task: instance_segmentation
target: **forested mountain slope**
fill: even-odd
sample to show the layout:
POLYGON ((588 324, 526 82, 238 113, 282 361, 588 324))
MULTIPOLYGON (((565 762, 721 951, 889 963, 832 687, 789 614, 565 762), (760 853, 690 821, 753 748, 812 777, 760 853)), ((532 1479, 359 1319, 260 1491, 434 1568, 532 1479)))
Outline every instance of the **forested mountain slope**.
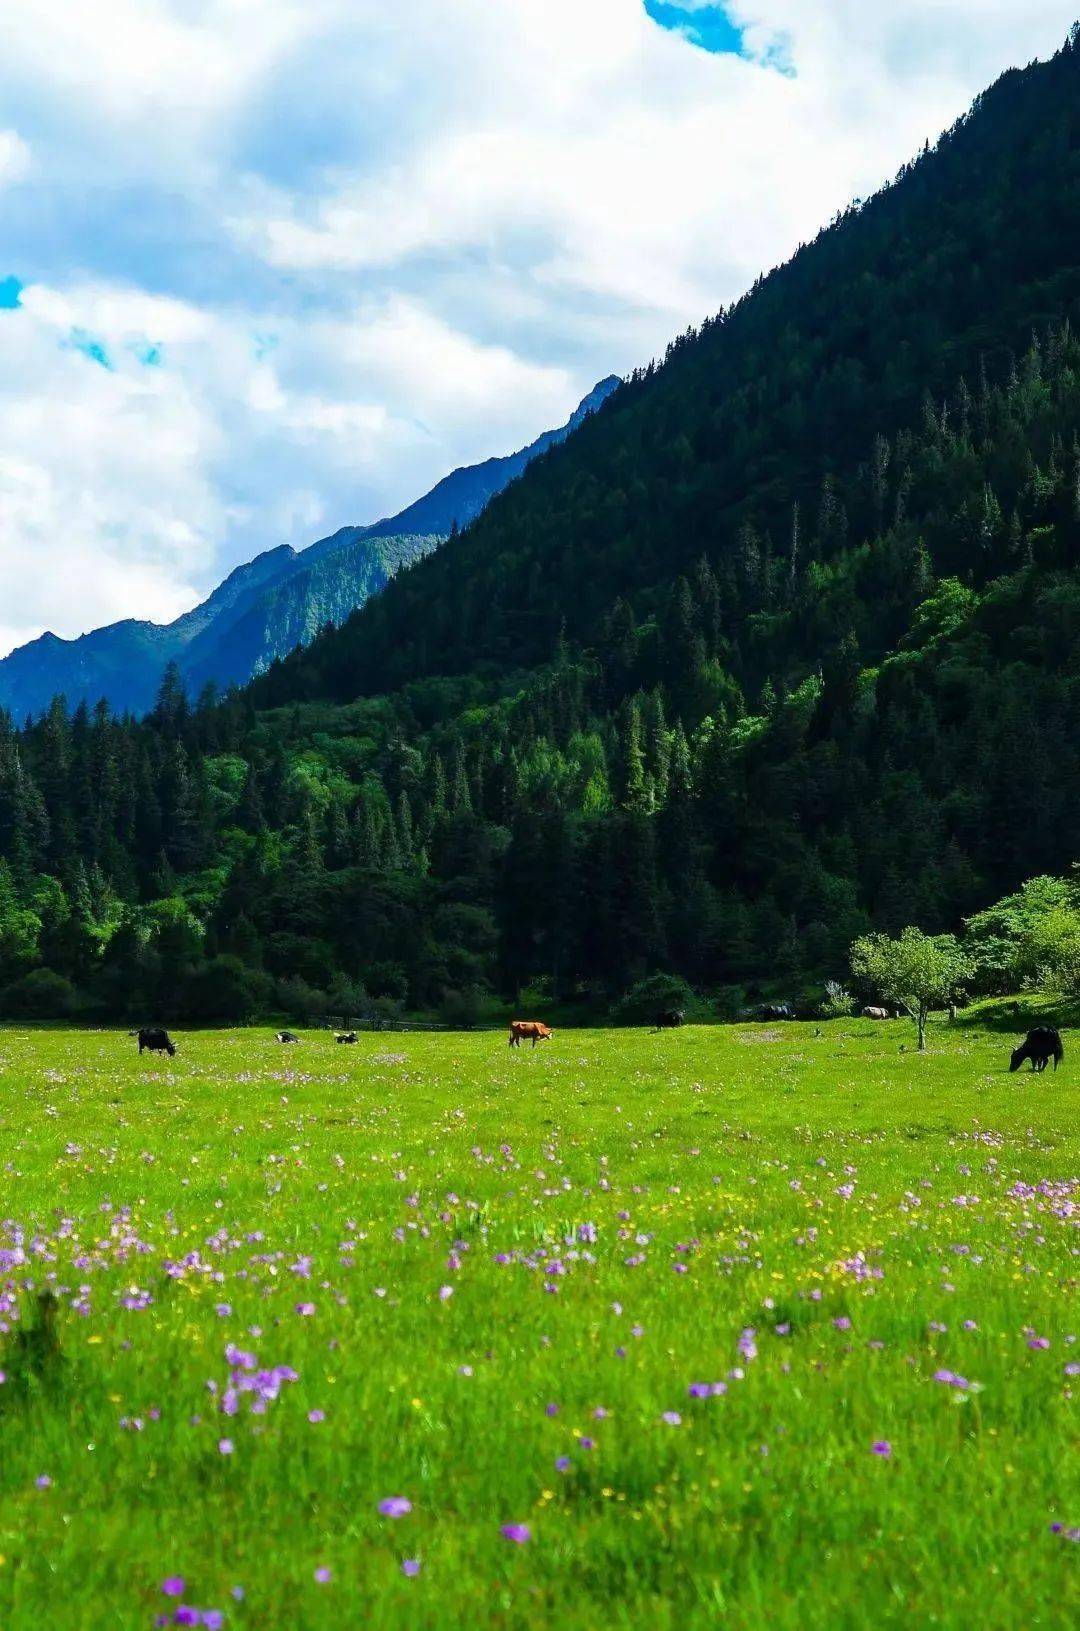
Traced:
POLYGON ((82 997, 107 1010, 200 1017, 278 1004, 295 1013, 356 1008, 369 997, 465 1012, 485 990, 612 999, 649 970, 674 970, 705 990, 843 974, 849 942, 868 927, 947 929, 1034 873, 1065 871, 1080 849, 1080 54, 1073 40, 1054 61, 1006 76, 956 129, 868 205, 850 212, 744 300, 634 379, 437 553, 401 573, 378 600, 223 704, 191 710, 173 679, 144 725, 57 710, 26 732, 0 731, 0 997, 9 1012, 82 997))
MULTIPOLYGON (((874 437, 917 425, 926 397, 952 394, 962 377, 975 394, 984 371, 995 379, 1048 323, 1074 309, 1080 287, 1080 55, 1072 45, 1051 61, 1005 75, 946 137, 878 196, 844 216, 735 306, 672 346, 664 366, 641 373, 565 444, 542 459, 450 548, 404 579, 391 594, 258 692, 262 700, 298 695, 354 696, 425 674, 475 671, 478 659, 513 666, 548 660, 561 626, 571 639, 594 644, 620 593, 647 616, 660 589, 704 554, 735 576, 724 597, 734 635, 757 592, 745 600, 737 575, 749 526, 778 581, 791 569, 793 535, 797 529, 796 576, 832 544, 817 527, 823 480, 875 459, 874 437)), ((873 495, 847 519, 856 537, 878 530, 887 516, 873 495)), ((962 537, 943 568, 966 569, 962 537)))

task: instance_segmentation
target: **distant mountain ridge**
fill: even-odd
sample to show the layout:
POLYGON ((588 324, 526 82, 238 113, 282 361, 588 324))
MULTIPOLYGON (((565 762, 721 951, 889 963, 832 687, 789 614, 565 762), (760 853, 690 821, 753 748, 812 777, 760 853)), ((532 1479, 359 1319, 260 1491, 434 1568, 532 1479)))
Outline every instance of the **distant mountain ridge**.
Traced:
POLYGON ((368 537, 385 537, 399 533, 448 535, 455 523, 460 531, 477 517, 491 500, 523 472, 532 461, 567 437, 607 400, 621 382, 616 376, 608 376, 585 397, 567 423, 558 430, 547 432, 527 447, 509 456, 492 458, 477 465, 456 470, 442 480, 427 494, 393 518, 378 522, 366 530, 368 537))
POLYGON ((401 513, 367 526, 348 526, 300 551, 283 544, 236 568, 205 601, 166 626, 129 618, 70 640, 46 633, 0 660, 0 705, 18 720, 42 713, 59 693, 73 706, 105 698, 115 711, 142 714, 151 708, 165 668, 174 661, 193 695, 210 682, 221 687, 244 683, 299 645, 307 644, 329 623, 338 624, 383 588, 398 572, 432 551, 456 528, 463 529, 540 454, 572 433, 621 383, 611 375, 589 393, 565 425, 512 454, 456 470, 401 513))

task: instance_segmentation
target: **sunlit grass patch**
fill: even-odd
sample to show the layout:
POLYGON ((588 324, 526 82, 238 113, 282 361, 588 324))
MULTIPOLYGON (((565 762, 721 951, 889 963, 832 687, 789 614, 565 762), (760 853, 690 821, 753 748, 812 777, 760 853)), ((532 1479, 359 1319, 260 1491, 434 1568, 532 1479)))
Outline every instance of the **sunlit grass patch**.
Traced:
POLYGON ((562 1033, 542 1049, 510 1054, 502 1035, 367 1037, 347 1051, 316 1033, 285 1051, 265 1032, 181 1034, 175 1060, 141 1060, 123 1034, 0 1031, 0 1126, 5 1152, 0 1262, 0 1627, 62 1623, 95 1629, 185 1622, 238 1627, 680 1626, 1066 1625, 1080 1508, 1074 1441, 1080 1321, 1077 1292, 1078 1102, 1069 1061, 1057 1077, 1008 1076, 1008 1038, 938 1027, 926 1058, 898 1052, 907 1028, 850 1021, 778 1028, 770 1047, 747 1048, 745 1028, 562 1033))

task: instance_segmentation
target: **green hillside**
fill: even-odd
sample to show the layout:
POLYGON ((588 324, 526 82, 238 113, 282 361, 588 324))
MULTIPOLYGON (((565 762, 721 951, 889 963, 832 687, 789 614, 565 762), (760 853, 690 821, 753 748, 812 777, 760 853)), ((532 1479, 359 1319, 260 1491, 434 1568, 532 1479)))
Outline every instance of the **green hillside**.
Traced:
POLYGON ((401 572, 377 600, 225 702, 190 712, 174 684, 144 726, 60 712, 0 742, 0 914, 13 926, 0 944, 0 980, 16 1009, 45 967, 71 983, 48 998, 195 1017, 265 1008, 354 1011, 370 998, 469 1014, 492 993, 608 1003, 649 972, 666 971, 737 1004, 755 986, 843 975, 849 942, 868 927, 946 930, 1036 873, 1064 873, 1080 853, 1080 50, 1074 37, 1054 60, 1006 75, 953 131, 872 201, 854 208, 732 309, 676 342, 662 365, 643 370, 437 553, 401 572))

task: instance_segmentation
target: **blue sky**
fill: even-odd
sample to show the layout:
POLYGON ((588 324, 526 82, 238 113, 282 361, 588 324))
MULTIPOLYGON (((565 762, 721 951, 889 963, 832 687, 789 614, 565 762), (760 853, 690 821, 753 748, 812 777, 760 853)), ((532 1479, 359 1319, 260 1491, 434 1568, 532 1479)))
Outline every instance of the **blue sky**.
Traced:
POLYGON ((167 619, 191 605, 239 561, 285 541, 299 547, 340 526, 393 513, 457 465, 516 448, 564 418, 596 380, 660 354, 670 336, 734 298, 855 196, 871 192, 1006 66, 1052 50, 1066 34, 1076 0, 728 0, 515 0, 499 6, 464 0, 129 0, 0 0, 0 590, 0 652, 49 627, 66 636, 123 615, 167 619))
POLYGON ((695 45, 710 52, 743 55, 745 48, 744 35, 740 26, 734 22, 724 5, 711 4, 684 6, 673 0, 643 0, 648 15, 661 26, 678 33, 695 45))

